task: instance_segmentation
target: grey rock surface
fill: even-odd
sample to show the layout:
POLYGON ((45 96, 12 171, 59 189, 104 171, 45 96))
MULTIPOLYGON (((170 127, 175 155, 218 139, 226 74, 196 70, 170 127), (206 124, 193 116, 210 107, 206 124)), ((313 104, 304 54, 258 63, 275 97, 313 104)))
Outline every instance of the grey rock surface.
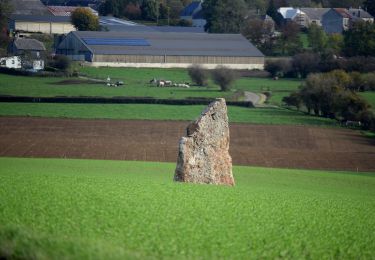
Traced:
POLYGON ((174 178, 175 181, 195 183, 201 183, 233 186, 235 184, 232 172, 232 160, 229 154, 229 145, 230 141, 227 109, 225 99, 218 99, 213 102, 202 112, 201 116, 187 127, 187 136, 180 139, 177 165, 174 178))

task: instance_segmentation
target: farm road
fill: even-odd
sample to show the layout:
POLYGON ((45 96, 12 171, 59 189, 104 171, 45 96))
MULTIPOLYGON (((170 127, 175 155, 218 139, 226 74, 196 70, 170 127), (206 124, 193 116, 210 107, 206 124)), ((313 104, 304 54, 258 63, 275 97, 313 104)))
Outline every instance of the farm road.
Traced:
MULTIPOLYGON (((175 162, 177 157, 178 143, 179 139, 184 133, 188 122, 174 121, 148 121, 61 119, 17 117, 0 117, 0 156, 15 157, 72 158, 127 160, 158 161, 175 162)), ((355 131, 343 129, 337 129, 297 126, 264 125, 230 124, 230 130, 231 136, 230 151, 235 165, 242 165, 289 168, 321 169, 359 171, 375 171, 375 145, 374 140, 365 138, 355 131)))

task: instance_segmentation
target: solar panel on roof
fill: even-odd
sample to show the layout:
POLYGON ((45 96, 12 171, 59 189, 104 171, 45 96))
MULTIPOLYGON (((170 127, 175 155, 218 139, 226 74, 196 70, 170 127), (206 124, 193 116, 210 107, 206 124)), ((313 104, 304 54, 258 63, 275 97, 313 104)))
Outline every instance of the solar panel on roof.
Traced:
POLYGON ((82 39, 86 44, 91 45, 103 45, 122 46, 150 46, 149 42, 145 39, 138 39, 120 38, 82 38, 82 39))

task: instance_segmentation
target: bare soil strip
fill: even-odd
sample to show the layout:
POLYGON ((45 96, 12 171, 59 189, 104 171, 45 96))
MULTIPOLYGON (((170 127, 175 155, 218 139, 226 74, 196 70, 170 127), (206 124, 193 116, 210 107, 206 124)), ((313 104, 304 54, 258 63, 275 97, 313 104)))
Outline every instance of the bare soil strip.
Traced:
MULTIPOLYGON (((189 122, 172 121, 85 120, 15 117, 0 117, 0 156, 13 157, 68 158, 129 160, 175 162, 177 157, 178 142, 180 137, 185 134, 185 128, 189 122)), ((357 132, 351 130, 298 126, 231 124, 230 129, 231 138, 230 151, 234 165, 242 165, 287 168, 316 169, 362 171, 375 171, 375 141, 362 136, 357 132)))

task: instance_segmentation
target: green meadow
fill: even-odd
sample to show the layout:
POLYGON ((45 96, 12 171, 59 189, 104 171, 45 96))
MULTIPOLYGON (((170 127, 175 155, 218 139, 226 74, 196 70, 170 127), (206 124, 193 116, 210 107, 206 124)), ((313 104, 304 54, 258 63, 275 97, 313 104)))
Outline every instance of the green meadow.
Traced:
POLYGON ((236 92, 241 91, 248 91, 259 93, 269 90, 276 94, 269 100, 276 104, 281 104, 281 99, 280 94, 285 95, 294 90, 301 84, 301 81, 284 79, 276 81, 268 78, 240 78, 234 83, 231 91, 227 92, 220 91, 219 87, 211 82, 207 87, 201 87, 193 86, 188 89, 174 87, 162 88, 158 88, 149 84, 150 79, 155 78, 161 79, 166 79, 181 83, 191 81, 185 69, 170 69, 166 70, 158 69, 114 68, 97 68, 83 67, 79 70, 89 77, 104 80, 109 76, 113 82, 121 80, 126 84, 120 87, 107 87, 104 83, 90 84, 79 78, 57 78, 49 77, 45 78, 37 77, 15 76, 0 74, 0 95, 31 96, 43 96, 47 97, 56 96, 76 96, 125 97, 148 97, 174 99, 180 99, 192 97, 214 98, 219 97, 223 97, 229 99, 234 98, 236 92), (71 83, 78 80, 83 83, 77 84, 71 83))
MULTIPOLYGON (((197 105, 176 105, 142 104, 61 104, 39 103, 10 103, 0 102, 0 116, 24 116, 41 117, 64 118, 110 119, 137 120, 184 120, 189 121, 193 120, 199 116, 205 106, 197 105)), ((252 108, 232 106, 228 106, 228 113, 229 121, 234 123, 271 124, 328 126, 333 127, 338 126, 338 121, 322 117, 310 116, 304 113, 284 108, 252 108)))
POLYGON ((150 258, 189 259, 210 259, 214 258, 231 259, 287 258, 292 259, 372 259, 375 251, 375 173, 332 172, 244 167, 233 167, 236 187, 176 183, 172 182, 175 164, 167 163, 81 160, 0 158, 0 259, 146 259, 150 258))

